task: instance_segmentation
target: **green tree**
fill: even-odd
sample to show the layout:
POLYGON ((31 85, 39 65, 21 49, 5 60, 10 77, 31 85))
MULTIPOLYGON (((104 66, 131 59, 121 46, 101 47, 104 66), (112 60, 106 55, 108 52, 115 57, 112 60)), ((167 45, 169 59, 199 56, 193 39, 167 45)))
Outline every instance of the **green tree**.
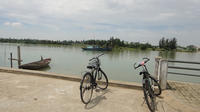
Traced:
POLYGON ((162 40, 161 38, 159 42, 159 47, 163 49, 170 50, 176 49, 177 47, 177 39, 175 37, 171 39, 167 39, 169 38, 165 39, 163 36, 162 40))

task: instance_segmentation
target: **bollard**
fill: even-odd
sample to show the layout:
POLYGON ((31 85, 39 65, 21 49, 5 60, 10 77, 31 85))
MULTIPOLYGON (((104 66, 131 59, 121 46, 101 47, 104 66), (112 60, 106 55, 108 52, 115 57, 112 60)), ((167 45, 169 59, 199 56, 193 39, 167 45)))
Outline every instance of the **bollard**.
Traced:
POLYGON ((167 87, 167 81, 168 67, 168 60, 164 59, 163 59, 160 57, 156 57, 155 60, 155 68, 154 75, 157 80, 158 80, 161 87, 161 89, 166 89, 167 87))

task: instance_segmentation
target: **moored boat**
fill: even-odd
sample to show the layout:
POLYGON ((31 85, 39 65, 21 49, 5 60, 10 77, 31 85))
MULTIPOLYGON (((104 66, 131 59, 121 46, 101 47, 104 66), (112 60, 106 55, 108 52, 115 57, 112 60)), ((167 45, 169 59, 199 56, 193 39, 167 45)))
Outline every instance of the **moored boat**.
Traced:
POLYGON ((86 47, 81 48, 84 50, 98 51, 111 51, 113 49, 111 48, 106 48, 108 47, 104 48, 97 46, 88 46, 86 47))
POLYGON ((50 62, 51 62, 51 58, 48 58, 44 59, 42 57, 40 61, 37 61, 25 64, 19 66, 19 68, 26 69, 35 70, 43 68, 48 67, 50 62))

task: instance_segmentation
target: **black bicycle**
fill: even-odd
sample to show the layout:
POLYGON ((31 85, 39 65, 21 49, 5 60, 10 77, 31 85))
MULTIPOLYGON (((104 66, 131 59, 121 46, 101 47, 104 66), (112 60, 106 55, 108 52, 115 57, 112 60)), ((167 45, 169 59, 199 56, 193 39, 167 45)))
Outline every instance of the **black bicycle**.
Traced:
POLYGON ((108 86, 108 79, 105 73, 101 68, 100 66, 100 62, 99 57, 105 54, 100 54, 100 55, 89 60, 89 65, 87 67, 90 71, 85 73, 81 81, 80 88, 80 95, 81 99, 84 104, 88 104, 90 101, 92 96, 93 90, 94 89, 99 88, 103 90, 105 90, 108 86))
POLYGON ((151 112, 154 112, 155 110, 155 96, 157 96, 161 94, 161 89, 160 85, 156 79, 150 75, 145 64, 151 59, 148 58, 143 58, 143 61, 140 63, 136 63, 134 64, 134 68, 136 69, 142 66, 143 70, 138 74, 143 75, 143 78, 142 83, 143 87, 144 97, 149 109, 150 109, 151 112))

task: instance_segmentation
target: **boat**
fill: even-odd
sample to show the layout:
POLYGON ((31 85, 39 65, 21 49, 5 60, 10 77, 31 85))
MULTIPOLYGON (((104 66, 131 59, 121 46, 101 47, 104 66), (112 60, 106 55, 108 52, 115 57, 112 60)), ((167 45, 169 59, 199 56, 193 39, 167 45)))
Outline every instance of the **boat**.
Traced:
POLYGON ((111 48, 107 48, 109 47, 104 48, 97 46, 89 46, 81 48, 84 50, 97 51, 111 51, 113 49, 111 48))
POLYGON ((43 59, 41 56, 41 60, 29 63, 25 64, 19 66, 19 68, 24 69, 35 70, 43 68, 48 67, 50 62, 51 62, 51 58, 49 58, 43 59))

